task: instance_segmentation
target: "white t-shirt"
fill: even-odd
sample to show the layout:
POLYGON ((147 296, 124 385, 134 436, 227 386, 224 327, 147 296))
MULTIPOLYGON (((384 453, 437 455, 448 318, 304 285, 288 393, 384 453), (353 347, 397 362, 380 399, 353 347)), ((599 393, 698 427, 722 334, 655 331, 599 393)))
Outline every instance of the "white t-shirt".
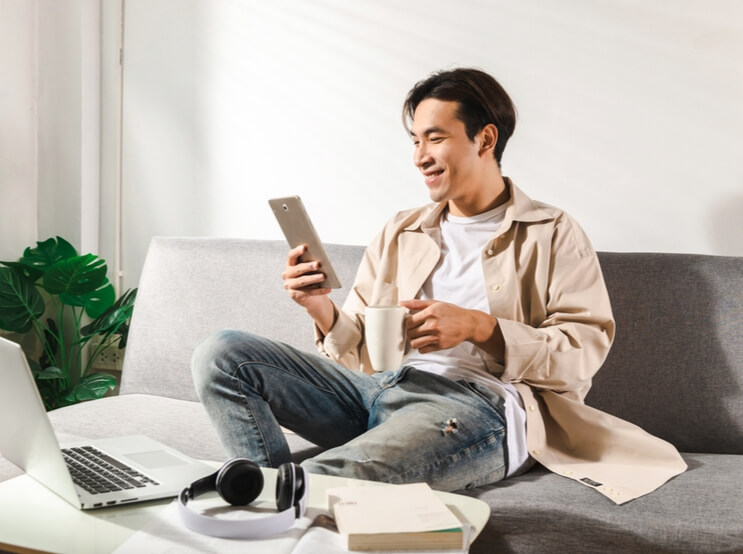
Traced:
MULTIPOLYGON (((441 257, 437 265, 422 287, 418 298, 433 299, 454 304, 464 308, 490 312, 482 266, 482 252, 503 222, 506 206, 502 206, 472 217, 458 217, 447 213, 442 217, 439 237, 441 257)), ((522 400, 515 387, 500 380, 504 367, 487 353, 467 340, 454 348, 423 354, 413 350, 404 363, 420 370, 438 374, 454 380, 463 380, 480 384, 499 395, 505 402, 506 435, 509 463, 508 476, 519 473, 529 460, 526 439, 526 417, 522 400)))

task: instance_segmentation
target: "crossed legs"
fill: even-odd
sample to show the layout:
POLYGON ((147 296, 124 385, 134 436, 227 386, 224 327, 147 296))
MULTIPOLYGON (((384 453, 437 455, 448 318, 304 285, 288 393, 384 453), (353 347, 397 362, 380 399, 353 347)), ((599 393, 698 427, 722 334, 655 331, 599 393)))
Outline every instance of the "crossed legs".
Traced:
POLYGON ((327 450, 301 464, 309 472, 396 483, 425 481, 439 490, 456 490, 501 480, 506 474, 505 427, 501 400, 496 395, 462 382, 457 382, 408 367, 372 375, 350 370, 328 359, 300 351, 290 346, 241 331, 222 331, 209 338, 195 350, 192 367, 197 391, 229 455, 250 458, 260 465, 275 467, 290 460, 290 453, 281 425, 327 450))

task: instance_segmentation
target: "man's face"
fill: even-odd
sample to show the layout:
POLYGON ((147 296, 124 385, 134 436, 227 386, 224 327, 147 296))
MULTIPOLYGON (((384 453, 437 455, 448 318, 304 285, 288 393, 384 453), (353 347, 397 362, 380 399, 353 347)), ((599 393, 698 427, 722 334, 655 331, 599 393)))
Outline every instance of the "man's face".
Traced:
POLYGON ((449 201, 452 210, 460 202, 468 203, 480 192, 483 165, 478 137, 472 142, 466 134, 465 124, 456 117, 458 106, 457 102, 429 98, 420 102, 414 112, 411 133, 415 146, 413 160, 422 173, 431 198, 434 202, 449 201))

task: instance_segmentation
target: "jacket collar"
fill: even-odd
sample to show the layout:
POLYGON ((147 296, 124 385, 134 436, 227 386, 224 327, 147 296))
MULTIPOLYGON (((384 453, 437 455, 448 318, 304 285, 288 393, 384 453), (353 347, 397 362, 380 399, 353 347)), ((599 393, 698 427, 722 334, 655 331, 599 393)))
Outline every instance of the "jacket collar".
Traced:
MULTIPOLYGON (((527 222, 535 222, 551 220, 555 217, 541 208, 540 204, 530 198, 507 177, 503 178, 509 191, 509 198, 503 224, 501 228, 504 231, 508 229, 514 221, 527 222)), ((432 203, 422 208, 419 213, 417 218, 404 228, 405 231, 418 231, 429 232, 434 228, 438 227, 441 216, 447 208, 447 201, 438 203, 432 203)))

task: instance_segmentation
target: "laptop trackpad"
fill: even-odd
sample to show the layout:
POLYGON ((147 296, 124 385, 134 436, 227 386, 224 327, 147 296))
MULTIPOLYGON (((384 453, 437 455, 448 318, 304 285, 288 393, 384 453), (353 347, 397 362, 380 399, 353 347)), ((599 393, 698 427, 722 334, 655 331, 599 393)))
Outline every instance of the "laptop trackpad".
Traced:
POLYGON ((163 451, 150 451, 148 452, 144 452, 125 454, 125 456, 140 465, 149 469, 155 469, 187 464, 186 461, 167 452, 163 451))

